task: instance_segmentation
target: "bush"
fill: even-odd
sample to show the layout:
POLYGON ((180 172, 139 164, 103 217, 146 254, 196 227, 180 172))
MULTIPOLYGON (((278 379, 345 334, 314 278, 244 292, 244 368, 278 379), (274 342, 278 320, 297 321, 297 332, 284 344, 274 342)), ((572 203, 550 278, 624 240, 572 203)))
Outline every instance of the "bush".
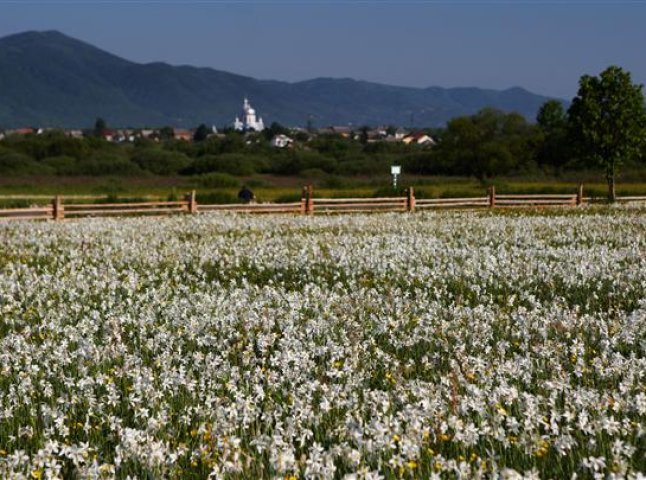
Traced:
POLYGON ((199 176, 197 179, 200 186, 208 188, 225 188, 238 187, 240 184, 239 180, 233 176, 225 173, 217 173, 213 172, 215 173, 210 173, 199 176))
POLYGON ((256 188, 263 187, 267 186, 267 182, 261 178, 252 178, 247 180, 246 184, 251 188, 256 188))
POLYGON ((174 151, 168 151, 155 148, 145 148, 147 149, 136 150, 131 160, 143 169, 158 175, 166 175, 175 174, 187 168, 191 163, 191 159, 183 153, 174 151))
POLYGON ((57 175, 73 175, 78 173, 79 167, 79 163, 77 159, 73 157, 62 155, 64 156, 47 157, 41 161, 42 164, 52 168, 57 175))
POLYGON ((46 165, 44 165, 32 159, 30 156, 10 150, 0 150, 0 173, 4 175, 50 175, 54 173, 54 169, 46 165))
POLYGON ((313 152, 290 152, 286 155, 276 157, 270 168, 273 173, 284 175, 293 175, 298 174, 304 171, 315 169, 321 170, 326 173, 332 173, 336 171, 337 167, 337 162, 334 158, 326 156, 313 152))
POLYGON ((139 166, 128 159, 125 155, 120 152, 114 151, 98 151, 86 160, 79 162, 79 173, 83 174, 100 176, 105 175, 140 175, 143 173, 139 166))

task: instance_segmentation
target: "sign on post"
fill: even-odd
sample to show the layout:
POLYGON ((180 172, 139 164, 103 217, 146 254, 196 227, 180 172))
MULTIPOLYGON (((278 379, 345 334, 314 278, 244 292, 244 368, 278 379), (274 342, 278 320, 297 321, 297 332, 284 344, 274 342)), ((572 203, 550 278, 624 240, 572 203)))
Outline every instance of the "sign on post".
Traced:
POLYGON ((395 165, 391 166, 391 173, 393 177, 393 189, 397 189, 397 181, 398 177, 401 173, 401 166, 400 166, 395 165))

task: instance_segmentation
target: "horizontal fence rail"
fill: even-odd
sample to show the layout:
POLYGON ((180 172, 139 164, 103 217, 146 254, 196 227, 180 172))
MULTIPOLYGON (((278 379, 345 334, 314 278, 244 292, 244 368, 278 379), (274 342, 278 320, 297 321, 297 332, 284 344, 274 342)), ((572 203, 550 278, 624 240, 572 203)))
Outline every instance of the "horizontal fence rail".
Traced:
POLYGON ((168 201, 164 202, 150 202, 128 203, 87 204, 60 204, 65 217, 82 216, 97 216, 116 215, 139 214, 160 214, 184 212, 188 211, 189 205, 189 201, 168 201))
POLYGON ((354 213, 398 211, 407 211, 407 197, 383 197, 381 198, 317 198, 313 200, 313 209, 311 213, 354 213))
MULTIPOLYGON (((495 187, 489 187, 486 196, 455 198, 416 198, 413 186, 408 188, 405 196, 369 198, 315 198, 312 186, 303 187, 300 202, 279 203, 198 204, 195 190, 188 194, 181 201, 146 201, 131 203, 64 203, 63 198, 73 201, 81 199, 81 196, 55 197, 48 206, 37 206, 26 208, 0 208, 0 220, 59 220, 70 218, 145 215, 193 214, 213 212, 230 212, 252 214, 272 213, 313 215, 318 214, 397 212, 413 212, 417 210, 529 207, 574 206, 605 202, 604 198, 583 196, 583 186, 579 185, 577 192, 570 194, 496 194, 495 187)), ((646 196, 626 196, 615 199, 621 203, 646 202, 646 196)))
POLYGON ((53 218, 53 210, 51 206, 47 207, 23 208, 0 209, 0 220, 45 220, 53 218))
POLYGON ((212 212, 223 211, 243 213, 301 213, 302 207, 302 202, 293 203, 269 204, 258 203, 256 204, 232 204, 206 205, 198 204, 198 212, 212 212))
POLYGON ((483 207, 489 206, 489 197, 473 197, 471 198, 455 198, 433 199, 416 199, 415 206, 418 209, 436 209, 440 208, 483 207))

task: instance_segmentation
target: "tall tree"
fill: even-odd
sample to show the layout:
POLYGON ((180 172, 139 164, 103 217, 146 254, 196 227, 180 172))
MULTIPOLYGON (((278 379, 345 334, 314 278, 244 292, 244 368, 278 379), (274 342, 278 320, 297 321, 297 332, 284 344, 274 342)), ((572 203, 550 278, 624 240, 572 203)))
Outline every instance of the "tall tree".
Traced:
POLYGON ((194 141, 199 142, 206 140, 211 131, 205 124, 200 124, 195 131, 193 135, 193 137, 194 141))
POLYGON ((586 75, 582 76, 579 83, 579 90, 568 111, 571 130, 585 157, 604 167, 608 188, 608 200, 613 203, 616 199, 615 182, 619 166, 624 162, 640 155, 646 136, 646 113, 641 85, 632 84, 630 73, 616 66, 610 66, 597 77, 586 75))
POLYGON ((538 127, 542 136, 542 141, 538 147, 537 158, 540 164, 547 164, 556 167, 562 166, 570 157, 567 138, 567 116, 565 111, 561 102, 557 100, 548 100, 540 108, 536 118, 538 127))
POLYGON ((107 128, 107 124, 105 120, 101 117, 98 117, 95 122, 94 129, 94 136, 98 137, 102 136, 102 135, 107 128))
POLYGON ((549 132, 566 127, 567 118, 561 102, 557 100, 547 100, 540 108, 536 119, 537 123, 544 132, 549 132))

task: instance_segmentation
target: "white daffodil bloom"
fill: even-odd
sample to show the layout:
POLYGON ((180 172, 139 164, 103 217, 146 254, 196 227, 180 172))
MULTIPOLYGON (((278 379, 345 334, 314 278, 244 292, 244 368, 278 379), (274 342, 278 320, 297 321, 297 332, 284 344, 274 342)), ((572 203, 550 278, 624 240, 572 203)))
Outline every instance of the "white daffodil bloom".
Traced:
POLYGON ((0 478, 357 478, 643 478, 646 417, 646 211, 641 207, 516 212, 462 212, 306 217, 217 214, 167 218, 93 219, 65 222, 0 224, 0 478))

